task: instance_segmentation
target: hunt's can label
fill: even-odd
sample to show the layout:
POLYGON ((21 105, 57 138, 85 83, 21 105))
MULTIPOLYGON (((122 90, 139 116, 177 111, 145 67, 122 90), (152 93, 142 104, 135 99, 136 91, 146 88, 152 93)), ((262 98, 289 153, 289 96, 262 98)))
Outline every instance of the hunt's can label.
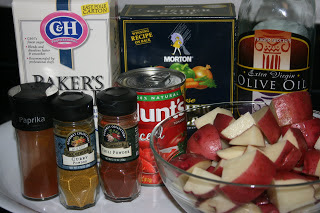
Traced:
MULTIPOLYGON (((140 158, 143 166, 142 175, 142 185, 161 185, 162 181, 151 149, 149 144, 152 130, 159 122, 181 111, 185 111, 185 76, 182 72, 164 68, 148 67, 132 70, 121 74, 117 82, 120 86, 132 88, 137 92, 137 107, 139 135, 139 144, 140 158)), ((180 140, 175 140, 176 142, 169 141, 165 144, 161 144, 160 150, 167 150, 161 154, 164 159, 169 159, 171 155, 176 154, 180 140)), ((181 135, 186 131, 186 122, 182 122, 174 127, 174 131, 170 131, 170 134, 181 135)))

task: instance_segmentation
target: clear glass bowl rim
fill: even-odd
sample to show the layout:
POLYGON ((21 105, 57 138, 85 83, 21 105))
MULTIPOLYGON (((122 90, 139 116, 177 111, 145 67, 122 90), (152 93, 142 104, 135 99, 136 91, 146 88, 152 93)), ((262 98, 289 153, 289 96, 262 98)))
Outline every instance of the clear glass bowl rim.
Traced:
MULTIPOLYGON (((235 101, 233 102, 222 102, 210 104, 206 104, 195 108, 190 108, 183 111, 177 113, 161 121, 153 128, 150 139, 150 146, 154 155, 158 159, 167 166, 174 170, 178 171, 180 173, 197 178, 207 181, 221 184, 232 185, 241 187, 258 188, 284 187, 294 187, 307 185, 320 184, 320 180, 310 181, 300 183, 292 184, 271 184, 267 185, 249 184, 245 184, 235 183, 217 180, 207 178, 192 174, 171 164, 161 157, 157 152, 154 147, 154 143, 153 139, 156 135, 157 130, 158 130, 161 125, 174 117, 175 115, 183 113, 187 113, 193 111, 197 109, 213 107, 217 107, 225 104, 232 105, 246 105, 244 104, 253 105, 261 103, 264 104, 266 103, 254 101, 235 101)), ((320 118, 320 112, 314 110, 314 114, 317 114, 320 118)))

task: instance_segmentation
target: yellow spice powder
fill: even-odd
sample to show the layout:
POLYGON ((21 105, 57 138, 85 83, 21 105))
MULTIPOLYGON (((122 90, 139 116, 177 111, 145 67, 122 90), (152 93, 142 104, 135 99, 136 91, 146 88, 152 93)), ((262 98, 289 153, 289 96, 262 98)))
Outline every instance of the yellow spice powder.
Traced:
POLYGON ((65 198, 67 206, 72 206, 83 207, 87 205, 94 204, 95 202, 96 191, 99 184, 99 179, 96 166, 94 166, 87 169, 78 171, 71 171, 60 169, 58 169, 59 179, 59 183, 61 192, 65 198))

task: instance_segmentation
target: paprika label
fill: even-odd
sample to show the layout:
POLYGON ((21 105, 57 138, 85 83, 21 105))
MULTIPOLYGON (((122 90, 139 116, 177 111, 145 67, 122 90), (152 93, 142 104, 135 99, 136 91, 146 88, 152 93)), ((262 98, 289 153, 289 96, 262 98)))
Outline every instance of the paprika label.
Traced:
POLYGON ((239 40, 238 49, 238 58, 237 65, 238 69, 236 77, 237 95, 237 99, 240 101, 247 100, 258 101, 262 101, 268 104, 275 97, 284 93, 299 91, 308 90, 309 86, 310 66, 309 62, 310 56, 310 41, 304 37, 293 33, 276 30, 258 30, 241 35, 239 40))
POLYGON ((113 162, 128 162, 137 159, 139 155, 138 132, 138 127, 137 125, 131 128, 125 129, 118 125, 114 124, 108 124, 103 127, 99 126, 99 132, 101 144, 100 148, 101 158, 106 161, 113 162))
POLYGON ((57 160, 57 164, 59 168, 67 170, 71 170, 75 171, 89 168, 93 166, 97 163, 95 154, 96 146, 96 142, 95 131, 89 134, 84 131, 73 131, 68 134, 66 138, 55 134, 55 144, 57 160))

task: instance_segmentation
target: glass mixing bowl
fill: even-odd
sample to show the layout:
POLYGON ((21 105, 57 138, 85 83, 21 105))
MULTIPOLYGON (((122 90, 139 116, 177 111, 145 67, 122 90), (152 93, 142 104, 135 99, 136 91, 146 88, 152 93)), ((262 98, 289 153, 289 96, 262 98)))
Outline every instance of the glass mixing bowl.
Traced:
MULTIPOLYGON (((319 178, 312 178, 308 181, 296 182, 293 184, 269 185, 240 184, 207 178, 190 173, 173 165, 169 161, 184 150, 188 139, 195 131, 194 120, 217 107, 224 108, 232 111, 235 119, 247 112, 253 112, 261 108, 261 103, 253 102, 237 102, 235 103, 221 103, 206 105, 195 108, 191 108, 167 118, 156 125, 152 132, 150 140, 150 145, 156 160, 157 167, 159 171, 164 184, 168 190, 181 207, 187 212, 277 212, 273 207, 277 205, 275 200, 271 201, 269 194, 275 192, 284 193, 285 196, 279 195, 279 199, 289 199, 286 201, 281 200, 281 203, 290 202, 289 207, 283 205, 280 209, 280 212, 287 212, 286 209, 290 209, 290 212, 320 212, 320 205, 317 205, 320 195, 320 183, 319 178), (195 195, 189 192, 187 193, 184 189, 186 182, 191 178, 201 185, 195 185, 199 188, 205 186, 216 186, 214 191, 204 196, 195 195), (234 193, 246 197, 246 193, 254 193, 259 194, 254 200, 248 200, 244 203, 235 202, 229 199, 219 188, 221 186, 229 186, 234 193), (308 192, 314 193, 306 199, 303 193, 308 192), (245 191, 245 193, 238 193, 241 191, 245 191)), ((315 117, 319 117, 319 113, 315 112, 315 117)))

